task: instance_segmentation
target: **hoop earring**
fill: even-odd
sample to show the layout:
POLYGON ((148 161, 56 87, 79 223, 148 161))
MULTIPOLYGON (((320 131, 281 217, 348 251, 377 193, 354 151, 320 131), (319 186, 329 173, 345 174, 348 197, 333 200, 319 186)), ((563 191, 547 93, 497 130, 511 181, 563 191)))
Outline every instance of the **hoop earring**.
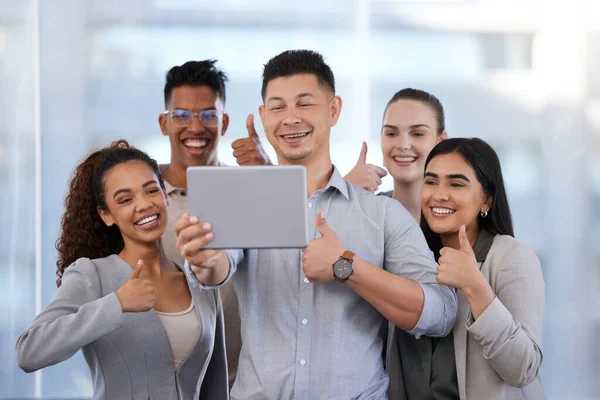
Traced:
POLYGON ((488 215, 488 211, 486 210, 487 211, 480 212, 480 216, 485 219, 488 215))

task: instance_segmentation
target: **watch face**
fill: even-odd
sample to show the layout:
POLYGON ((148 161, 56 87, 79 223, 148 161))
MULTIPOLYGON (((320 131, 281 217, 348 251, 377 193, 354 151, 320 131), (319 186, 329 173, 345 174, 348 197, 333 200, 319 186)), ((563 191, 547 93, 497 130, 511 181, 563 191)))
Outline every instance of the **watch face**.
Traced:
POLYGON ((348 279, 352 272, 352 263, 348 260, 343 258, 339 260, 334 264, 334 272, 336 277, 340 279, 348 279))

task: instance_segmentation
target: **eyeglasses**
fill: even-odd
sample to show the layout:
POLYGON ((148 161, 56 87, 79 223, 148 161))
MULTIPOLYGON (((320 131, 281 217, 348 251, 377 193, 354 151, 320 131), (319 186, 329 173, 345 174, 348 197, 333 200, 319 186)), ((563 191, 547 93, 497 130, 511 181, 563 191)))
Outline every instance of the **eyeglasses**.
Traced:
POLYGON ((180 127, 188 127, 192 123, 194 116, 198 116, 200 123, 207 128, 214 128, 218 127, 219 119, 222 115, 222 113, 215 110, 205 110, 197 113, 184 109, 165 110, 163 114, 164 114, 169 116, 173 125, 180 127))

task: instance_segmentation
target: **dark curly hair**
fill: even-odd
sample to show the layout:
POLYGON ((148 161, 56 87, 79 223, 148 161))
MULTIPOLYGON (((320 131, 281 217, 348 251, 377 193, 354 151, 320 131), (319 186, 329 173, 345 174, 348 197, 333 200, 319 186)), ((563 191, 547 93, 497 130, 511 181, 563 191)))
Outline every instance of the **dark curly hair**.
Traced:
POLYGON ((66 268, 81 257, 93 258, 101 258, 118 253, 125 247, 119 228, 115 225, 109 227, 103 221, 98 213, 97 208, 106 209, 104 186, 104 178, 107 172, 116 165, 133 160, 143 161, 151 168, 158 178, 160 186, 165 189, 164 182, 156 161, 143 152, 129 145, 126 140, 121 139, 112 143, 110 147, 101 149, 93 152, 82 162, 75 169, 65 201, 65 211, 61 220, 61 233, 56 243, 56 248, 58 252, 57 269, 57 287, 60 287, 63 274, 66 268))

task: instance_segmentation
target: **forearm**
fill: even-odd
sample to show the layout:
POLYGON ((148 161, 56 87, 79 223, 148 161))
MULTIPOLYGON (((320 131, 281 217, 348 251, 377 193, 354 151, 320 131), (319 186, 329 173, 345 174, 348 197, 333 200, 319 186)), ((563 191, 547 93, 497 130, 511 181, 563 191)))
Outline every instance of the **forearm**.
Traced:
POLYGON ((74 355, 80 348, 117 329, 123 325, 124 319, 119 301, 115 294, 111 293, 103 298, 92 301, 79 307, 74 303, 68 304, 64 299, 51 303, 47 309, 35 319, 32 325, 17 341, 16 350, 19 367, 26 372, 31 372, 60 362, 74 355))
POLYGON ((346 283, 358 294, 367 301, 396 326, 408 331, 412 330, 418 324, 424 305, 424 295, 420 285, 416 281, 393 274, 375 266, 355 256, 353 264, 353 272, 346 283))

